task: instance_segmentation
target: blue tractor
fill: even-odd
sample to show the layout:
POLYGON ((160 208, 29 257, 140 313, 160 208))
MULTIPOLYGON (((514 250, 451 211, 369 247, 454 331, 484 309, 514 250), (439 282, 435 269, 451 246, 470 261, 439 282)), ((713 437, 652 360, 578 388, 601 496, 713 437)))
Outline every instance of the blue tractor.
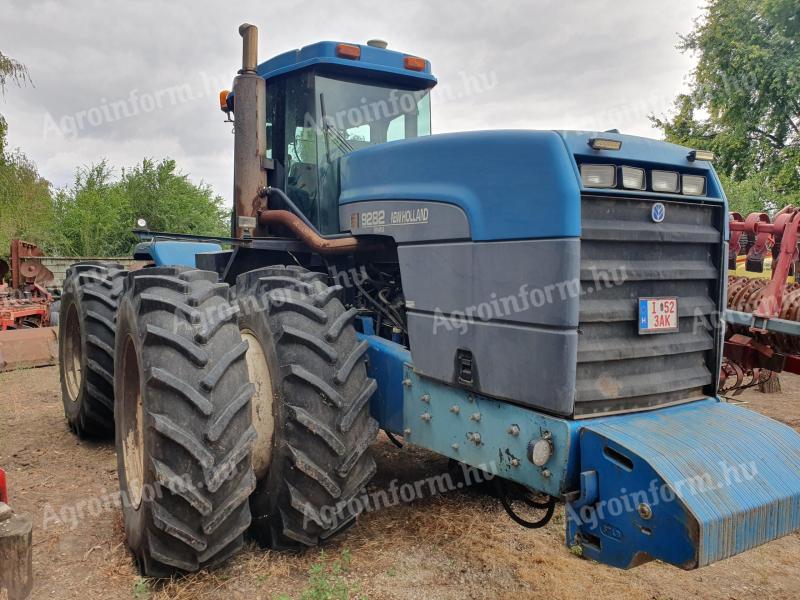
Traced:
POLYGON ((296 549, 318 545, 355 522, 376 465, 369 449, 380 430, 494 477, 500 498, 512 517, 526 527, 538 528, 552 516, 556 500, 566 503, 566 544, 598 562, 628 568, 655 558, 686 569, 702 567, 795 531, 800 527, 800 436, 788 427, 720 399, 716 391, 722 351, 728 229, 726 199, 707 152, 612 132, 492 131, 431 135, 430 91, 436 83, 428 62, 373 41, 365 45, 321 42, 256 63, 257 28, 243 24, 243 66, 221 107, 235 122, 234 204, 231 237, 212 239, 138 230, 145 240, 135 251, 150 266, 131 273, 107 262, 75 264, 65 282, 60 321, 61 374, 66 418, 77 435, 115 435, 127 541, 143 573, 160 577, 214 566, 237 552, 247 529, 269 548, 296 549))

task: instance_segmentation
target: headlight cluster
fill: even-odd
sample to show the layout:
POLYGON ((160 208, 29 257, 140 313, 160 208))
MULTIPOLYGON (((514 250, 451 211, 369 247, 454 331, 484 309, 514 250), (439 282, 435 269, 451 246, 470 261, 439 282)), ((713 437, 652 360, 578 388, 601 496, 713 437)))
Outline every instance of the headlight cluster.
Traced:
MULTIPOLYGON (((583 186, 589 188, 617 188, 619 179, 622 189, 637 190, 647 190, 646 173, 644 169, 634 167, 596 164, 582 164, 580 167, 581 179, 583 186)), ((704 176, 681 174, 672 171, 654 170, 650 172, 650 187, 652 191, 657 192, 689 195, 694 196, 703 196, 706 192, 706 180, 704 176)))

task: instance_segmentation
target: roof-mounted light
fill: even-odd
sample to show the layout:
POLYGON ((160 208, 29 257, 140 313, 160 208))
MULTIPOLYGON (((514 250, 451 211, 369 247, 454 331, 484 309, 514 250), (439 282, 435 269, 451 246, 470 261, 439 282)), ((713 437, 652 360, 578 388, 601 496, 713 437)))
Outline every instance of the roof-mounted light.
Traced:
POLYGON ((358 45, 346 44, 338 44, 336 47, 336 55, 341 58, 345 58, 349 59, 356 60, 360 59, 361 53, 361 49, 358 45))
POLYGON ((404 56, 404 65, 406 69, 417 71, 422 71, 426 68, 427 62, 425 59, 413 56, 404 56))
POLYGON ((621 149, 622 142, 620 140, 616 140, 607 138, 589 138, 588 144, 592 149, 597 150, 608 150, 617 151, 621 149))
POLYGON ((692 150, 687 154, 687 159, 692 162, 696 160, 709 161, 713 161, 715 157, 713 151, 703 150, 692 150))

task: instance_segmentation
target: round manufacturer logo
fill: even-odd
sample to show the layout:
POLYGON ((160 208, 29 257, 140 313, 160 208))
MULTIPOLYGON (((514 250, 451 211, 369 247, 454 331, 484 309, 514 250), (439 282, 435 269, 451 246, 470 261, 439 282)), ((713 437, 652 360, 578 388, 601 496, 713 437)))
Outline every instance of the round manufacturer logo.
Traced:
POLYGON ((654 222, 659 223, 663 221, 665 217, 665 205, 659 202, 653 205, 651 211, 651 217, 654 222))

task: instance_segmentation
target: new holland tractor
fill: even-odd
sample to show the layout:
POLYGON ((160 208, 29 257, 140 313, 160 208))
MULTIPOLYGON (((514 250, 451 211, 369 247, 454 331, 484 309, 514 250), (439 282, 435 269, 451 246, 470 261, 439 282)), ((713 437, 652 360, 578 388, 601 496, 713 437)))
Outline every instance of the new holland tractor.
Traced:
POLYGON ((376 466, 370 448, 379 430, 495 477, 503 503, 518 522, 533 529, 548 521, 557 499, 566 503, 566 543, 591 559, 625 569, 655 558, 685 569, 701 567, 800 529, 800 436, 789 427, 716 397, 722 350, 728 228, 726 200, 707 152, 612 132, 486 131, 431 135, 430 91, 436 83, 427 60, 389 49, 379 40, 362 45, 322 41, 257 64, 257 28, 244 24, 242 68, 220 105, 234 123, 234 201, 231 238, 203 238, 147 230, 141 222, 135 255, 149 266, 129 273, 115 264, 83 263, 73 266, 65 282, 60 319, 60 368, 66 418, 78 436, 115 435, 127 541, 143 573, 154 577, 209 568, 237 552, 248 529, 264 546, 295 550, 318 545, 355 522, 376 466))

